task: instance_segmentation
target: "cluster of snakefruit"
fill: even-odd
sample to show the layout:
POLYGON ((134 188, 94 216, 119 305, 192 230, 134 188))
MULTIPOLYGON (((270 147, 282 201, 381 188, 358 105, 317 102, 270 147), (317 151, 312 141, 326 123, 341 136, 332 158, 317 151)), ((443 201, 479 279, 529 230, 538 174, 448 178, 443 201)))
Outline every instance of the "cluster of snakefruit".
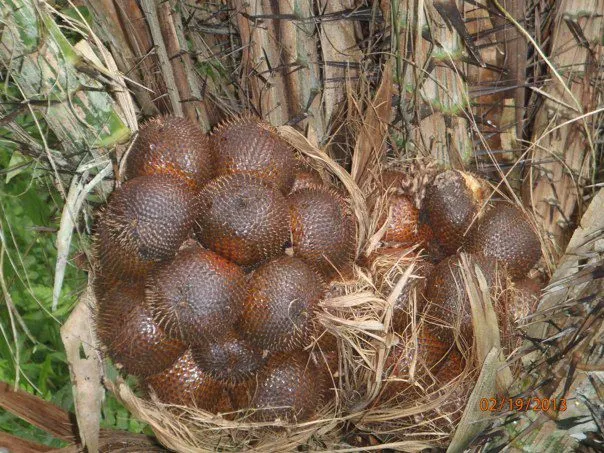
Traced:
MULTIPOLYGON (((114 191, 99 217, 95 229, 96 269, 94 287, 97 300, 96 330, 103 349, 124 373, 137 376, 145 392, 166 403, 199 408, 214 413, 245 415, 251 421, 289 420, 300 421, 311 419, 334 395, 334 369, 338 370, 337 341, 326 333, 321 338, 322 355, 313 353, 311 347, 322 332, 315 315, 331 281, 350 275, 356 252, 356 221, 343 192, 323 183, 319 173, 304 164, 269 124, 253 116, 245 115, 218 125, 209 137, 188 120, 164 115, 144 123, 126 159, 125 181, 114 191)), ((438 376, 439 368, 451 374, 457 351, 451 348, 453 333, 459 331, 471 337, 471 317, 467 300, 459 296, 458 249, 466 250, 483 269, 489 284, 494 284, 496 267, 518 282, 539 259, 539 242, 520 210, 508 203, 488 209, 478 222, 470 226, 481 206, 481 182, 466 173, 448 170, 438 174, 428 188, 420 211, 409 196, 396 192, 405 173, 384 173, 384 187, 393 192, 382 252, 419 243, 432 253, 419 261, 418 273, 424 277, 405 289, 394 305, 393 328, 402 332, 409 323, 407 301, 411 287, 418 293, 419 310, 442 322, 419 335, 418 354, 438 376), (453 324, 461 309, 462 319, 460 330, 441 326, 453 324)), ((389 373, 402 372, 407 367, 408 354, 394 354, 389 359, 389 373)))

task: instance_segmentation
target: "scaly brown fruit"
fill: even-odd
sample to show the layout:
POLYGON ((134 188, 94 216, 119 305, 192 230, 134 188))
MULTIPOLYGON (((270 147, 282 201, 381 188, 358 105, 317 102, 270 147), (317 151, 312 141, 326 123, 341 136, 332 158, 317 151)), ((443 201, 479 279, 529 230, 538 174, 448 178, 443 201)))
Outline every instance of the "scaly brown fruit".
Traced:
POLYGON ((192 348, 194 358, 202 370, 214 378, 223 381, 234 383, 240 382, 249 378, 264 364, 265 360, 262 350, 256 347, 251 343, 243 339, 234 331, 230 331, 222 338, 206 342, 202 342, 192 348))
POLYGON ((354 217, 349 207, 343 198, 334 191, 327 188, 317 187, 302 189, 292 194, 289 198, 293 246, 294 254, 304 260, 328 278, 348 273, 354 260, 356 247, 356 225, 354 217))
POLYGON ((486 187, 484 182, 467 173, 455 170, 447 170, 437 175, 432 183, 427 189, 420 215, 434 232, 434 238, 447 255, 454 254, 465 243, 465 235, 478 213, 482 203, 486 196, 486 187))
POLYGON ((217 178, 206 185, 199 195, 199 213, 196 234, 201 243, 226 258, 240 265, 252 265, 283 253, 285 246, 289 239, 289 220, 286 200, 279 191, 261 179, 247 174, 235 174, 217 178))
POLYGON ((289 193, 293 183, 296 163, 294 150, 289 144, 279 137, 274 128, 268 123, 250 114, 228 120, 217 126, 210 137, 210 141, 216 161, 216 171, 218 176, 245 173, 261 178, 275 185, 285 194, 289 193))
POLYGON ((473 253, 481 253, 487 256, 492 257, 505 264, 511 277, 517 280, 525 277, 528 272, 537 262, 541 256, 541 247, 539 239, 523 212, 513 204, 506 202, 497 202, 489 209, 468 238, 467 250, 473 253))
MULTIPOLYGON (((460 255, 453 255, 446 258, 437 265, 427 278, 424 298, 418 299, 419 312, 423 314, 425 320, 442 341, 452 344, 454 337, 454 330, 458 328, 462 337, 468 345, 472 345, 473 335, 472 315, 470 301, 465 287, 462 272, 460 255)), ((480 254, 473 255, 469 254, 468 257, 472 273, 477 265, 485 277, 487 285, 496 303, 505 285, 505 271, 494 259, 480 254)))
POLYGON ((197 244, 182 248, 173 260, 158 267, 147 277, 146 302, 156 322, 171 336, 191 344, 218 339, 226 335, 240 315, 242 302, 247 290, 244 272, 237 266, 213 252, 204 249, 197 244))
POLYGON ((112 194, 107 205, 97 223, 95 239, 95 250, 100 266, 100 271, 103 278, 142 277, 157 263, 172 258, 192 230, 196 209, 194 194, 186 183, 175 177, 167 175, 140 176, 128 181, 112 194))
MULTIPOLYGON (((404 195, 392 195, 389 200, 388 206, 391 211, 391 214, 388 225, 382 240, 388 242, 395 242, 404 245, 410 245, 421 244, 431 240, 433 233, 429 225, 425 224, 420 224, 419 217, 419 211, 410 198, 404 195)), ((386 219, 386 214, 383 219, 382 224, 386 219)))
POLYGON ((251 415, 251 419, 259 421, 271 421, 278 418, 287 420, 291 422, 302 422, 311 419, 323 403, 322 398, 326 393, 327 382, 323 379, 323 375, 307 353, 301 351, 288 354, 279 353, 272 356, 255 381, 249 391, 251 396, 251 408, 256 409, 251 415))
POLYGON ((201 130, 199 126, 186 119, 172 116, 160 116, 151 119, 143 124, 139 130, 138 136, 127 158, 125 173, 127 179, 132 179, 139 176, 159 174, 167 174, 181 178, 196 188, 200 188, 214 176, 214 163, 211 155, 209 139, 201 130))
POLYGON ((216 412, 217 406, 223 395, 225 384, 212 378, 201 370, 193 358, 191 351, 187 350, 170 368, 146 378, 143 385, 149 393, 154 392, 160 401, 164 403, 193 407, 211 412, 216 412))
POLYGON ((238 329, 249 342, 264 350, 284 352, 302 348, 308 344, 312 336, 314 312, 324 293, 324 285, 319 275, 300 259, 293 257, 283 256, 267 263, 258 268, 251 277, 249 293, 243 305, 243 310, 238 329))
POLYGON ((186 351, 186 346, 178 340, 169 338, 153 319, 144 304, 144 286, 142 282, 135 281, 131 282, 119 281, 107 287, 97 300, 98 304, 98 309, 95 321, 97 335, 102 344, 106 348, 108 356, 117 364, 122 366, 125 373, 143 377, 158 373, 172 365, 186 351))

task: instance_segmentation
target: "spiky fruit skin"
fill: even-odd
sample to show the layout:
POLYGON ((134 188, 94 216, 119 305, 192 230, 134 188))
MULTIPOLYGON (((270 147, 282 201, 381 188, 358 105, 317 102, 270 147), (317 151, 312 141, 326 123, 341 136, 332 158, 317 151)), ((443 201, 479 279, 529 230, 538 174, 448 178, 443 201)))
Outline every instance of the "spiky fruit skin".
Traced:
POLYGON ((196 361, 203 371, 216 379, 233 383, 240 382, 248 378, 264 364, 265 360, 262 351, 243 339, 233 331, 229 331, 224 338, 200 344, 193 348, 193 354, 196 361))
POLYGON ((305 352, 295 352, 290 354, 276 354, 271 357, 254 383, 255 385, 250 392, 251 398, 250 407, 258 410, 251 414, 251 419, 259 421, 271 421, 278 418, 293 422, 301 422, 311 419, 322 403, 322 396, 325 395, 327 385, 319 369, 305 352))
POLYGON ((393 307, 392 324, 394 332, 401 333, 410 325, 410 316, 413 312, 412 300, 411 297, 413 292, 415 292, 416 305, 421 306, 424 301, 424 294, 427 282, 427 278, 434 269, 434 265, 428 261, 422 260, 418 260, 415 264, 413 275, 407 283, 402 289, 400 294, 395 300, 393 307))
POLYGON ((356 223, 349 207, 343 198, 333 191, 320 187, 302 189, 289 196, 292 237, 294 254, 304 260, 329 279, 341 273, 345 274, 351 266, 354 259, 356 247, 356 223))
POLYGON ((196 211, 194 194, 186 183, 175 177, 167 175, 155 175, 153 176, 142 176, 128 181, 113 193, 98 222, 95 240, 95 249, 100 265, 101 275, 105 277, 141 277, 159 262, 172 258, 192 229, 196 211))
POLYGON ((293 148, 278 136, 275 129, 268 123, 252 115, 244 115, 221 124, 215 129, 210 137, 210 141, 216 161, 216 169, 217 175, 227 175, 245 173, 259 177, 274 184, 286 195, 293 185, 296 160, 293 148))
POLYGON ((141 126, 138 136, 127 158, 125 173, 127 179, 132 179, 139 176, 161 174, 167 174, 181 178, 196 188, 200 188, 213 177, 214 167, 209 140, 197 125, 186 119, 172 116, 160 116, 149 120, 141 126))
POLYGON ((243 305, 242 315, 239 324, 240 331, 249 342, 264 350, 285 352, 304 347, 309 343, 313 332, 313 319, 315 310, 324 293, 324 286, 320 276, 301 259, 284 255, 267 263, 258 268, 251 277, 248 295, 243 305))
POLYGON ((512 278, 519 279, 525 277, 529 270, 534 266, 541 256, 541 247, 539 239, 523 212, 511 203, 505 202, 499 202, 494 205, 485 215, 469 237, 467 250, 474 253, 480 253, 492 257, 505 264, 512 278))
POLYGON ((383 241, 390 242, 395 242, 404 245, 409 245, 420 244, 428 241, 433 237, 432 229, 427 224, 420 224, 419 217, 419 211, 410 198, 404 195, 391 195, 389 206, 391 213, 387 229, 383 237, 383 241))
POLYGON ((154 392, 162 403, 194 407, 211 412, 215 412, 218 403, 221 399, 224 391, 224 384, 212 378, 201 370, 193 358, 191 351, 187 350, 170 368, 146 378, 145 385, 149 393, 154 392))
POLYGON ((242 301, 247 290, 244 272, 237 266, 213 252, 204 249, 197 244, 181 249, 172 261, 161 265, 148 276, 146 286, 146 303, 156 321, 171 337, 180 339, 190 344, 222 338, 229 330, 240 315, 242 301))
MULTIPOLYGON (((473 329, 470 301, 465 288, 462 271, 460 255, 453 255, 446 258, 438 264, 427 278, 425 291, 419 307, 431 329, 438 334, 439 338, 446 342, 453 342, 454 332, 458 327, 462 337, 468 345, 472 345, 473 329)), ((471 270, 478 266, 486 279, 487 285, 491 290, 493 296, 498 297, 504 286, 504 270, 494 259, 477 254, 468 256, 471 270)))
POLYGON ((447 170, 437 175, 431 185, 427 188, 421 215, 435 234, 435 238, 447 256, 454 253, 464 244, 466 232, 471 225, 478 212, 485 194, 482 182, 470 175, 456 170, 447 170))
POLYGON ((283 253, 285 245, 289 239, 289 223, 287 202, 278 190, 263 180, 248 174, 235 174, 216 178, 204 187, 199 195, 199 204, 200 214, 197 219, 197 236, 202 244, 226 258, 240 265, 252 265, 283 253))
POLYGON ((144 304, 144 286, 141 281, 127 282, 121 281, 106 289, 98 300, 98 309, 96 317, 96 327, 97 335, 102 344, 106 348, 108 356, 117 364, 122 366, 125 373, 143 377, 157 373, 171 366, 185 351, 186 347, 182 342, 168 337, 152 318, 144 304))

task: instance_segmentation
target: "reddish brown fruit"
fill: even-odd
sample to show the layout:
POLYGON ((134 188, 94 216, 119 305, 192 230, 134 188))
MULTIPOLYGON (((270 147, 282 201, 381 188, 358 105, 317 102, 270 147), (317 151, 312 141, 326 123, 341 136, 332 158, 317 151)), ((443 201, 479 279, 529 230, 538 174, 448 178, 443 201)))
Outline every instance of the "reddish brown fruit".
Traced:
POLYGON ((144 284, 137 282, 116 282, 113 286, 109 287, 98 300, 98 311, 96 319, 96 327, 98 338, 105 347, 110 358, 117 364, 123 366, 124 373, 144 377, 157 373, 169 367, 184 353, 186 346, 178 340, 170 339, 154 321, 144 306, 144 284))
POLYGON ((435 234, 435 239, 440 245, 446 254, 454 254, 463 245, 466 232, 476 216, 485 197, 484 183, 471 175, 466 173, 454 170, 448 170, 437 175, 433 182, 427 189, 422 210, 422 216, 435 234))
POLYGON ((221 339, 200 344, 192 349, 194 357, 200 368, 211 376, 219 380, 233 382, 240 382, 247 379, 263 365, 265 361, 262 351, 254 346, 250 343, 240 338, 234 331, 230 331, 221 339))
POLYGON ((236 174, 217 178, 205 186, 199 197, 200 215, 197 220, 198 227, 197 236, 204 245, 230 260, 242 265, 251 265, 266 259, 282 254, 289 237, 289 228, 287 202, 280 192, 259 178, 245 174, 236 174))
POLYGON ((264 350, 275 351, 289 351, 306 346, 310 341, 313 331, 314 312, 324 293, 323 283, 319 275, 300 259, 292 257, 284 256, 264 264, 253 273, 250 283, 250 290, 244 304, 240 324, 240 331, 249 342, 264 350))
POLYGON ((506 265, 509 273, 512 277, 517 279, 525 277, 529 270, 534 266, 541 256, 541 246, 537 235, 521 210, 512 204, 504 201, 496 204, 487 212, 469 237, 468 250, 474 253, 482 253, 487 256, 493 257, 506 265))
POLYGON ((127 276, 141 277, 158 262, 172 258, 191 230, 196 212, 194 195, 187 185, 179 179, 168 175, 141 176, 128 181, 112 194, 108 204, 98 222, 95 240, 95 250, 100 262, 101 274, 106 277, 114 276, 120 278, 127 276))
POLYGON ((137 139, 128 156, 126 164, 126 178, 131 179, 139 176, 159 174, 167 174, 181 178, 198 189, 212 178, 214 172, 209 140, 197 125, 186 119, 170 116, 159 116, 148 121, 141 126, 137 139))
POLYGON ((214 131, 210 138, 211 144, 216 160, 217 175, 227 175, 245 173, 259 177, 274 184, 286 195, 293 185, 296 162, 293 148, 278 136, 275 129, 268 123, 251 115, 245 115, 220 124, 214 131))
POLYGON ((223 337, 230 329, 240 314, 242 301, 247 290, 244 273, 239 267, 216 254, 196 244, 181 250, 173 260, 160 266, 149 275, 147 283, 146 301, 156 322, 172 337, 181 339, 188 343, 195 343, 223 337))
POLYGON ((419 223, 419 211, 409 197, 402 195, 391 195, 389 206, 391 210, 391 214, 388 227, 383 237, 383 241, 400 243, 402 245, 410 245, 419 244, 426 242, 432 238, 432 230, 428 225, 419 223))
POLYGON ((250 391, 252 408, 257 409, 250 417, 255 420, 270 421, 278 418, 287 420, 291 422, 301 422, 311 419, 322 404, 322 397, 326 392, 327 383, 322 379, 323 375, 306 352, 295 352, 291 354, 276 354, 268 362, 266 366, 258 376, 255 387, 250 391))
POLYGON ((223 396, 224 384, 212 378, 201 370, 192 357, 192 352, 188 350, 168 369, 145 379, 145 386, 150 392, 154 392, 160 401, 164 403, 194 407, 211 412, 216 412, 217 405, 223 396))
MULTIPOLYGON (((454 329, 458 328, 463 338, 468 345, 472 345, 473 329, 470 301, 464 285, 461 264, 461 259, 459 255, 453 255, 445 259, 438 264, 429 276, 426 282, 425 298, 420 299, 419 311, 423 313, 432 330, 436 332, 441 340, 451 343, 453 339, 454 329)), ((481 270, 492 293, 496 298, 502 291, 504 284, 504 271, 494 259, 480 255, 468 255, 471 270, 477 265, 481 270)))
POLYGON ((354 259, 356 247, 356 225, 352 212, 343 198, 329 189, 316 187, 299 190, 289 196, 292 234, 294 254, 303 259, 326 276, 331 277, 348 272, 354 259))

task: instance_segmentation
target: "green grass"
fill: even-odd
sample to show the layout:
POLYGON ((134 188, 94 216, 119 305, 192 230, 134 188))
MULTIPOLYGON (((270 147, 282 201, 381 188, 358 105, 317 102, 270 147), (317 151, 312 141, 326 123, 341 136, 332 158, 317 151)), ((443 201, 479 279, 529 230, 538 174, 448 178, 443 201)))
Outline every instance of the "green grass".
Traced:
MULTIPOLYGON (((73 260, 81 247, 87 246, 88 238, 85 234, 80 242, 75 235, 57 312, 51 313, 54 270, 57 253, 55 243, 64 201, 54 184, 52 173, 39 161, 23 155, 7 130, 0 128, 0 234, 3 257, 1 277, 9 298, 0 290, 0 379, 53 403, 69 411, 74 411, 69 371, 60 335, 60 329, 87 283, 87 274, 75 266, 73 260), (10 301, 23 321, 24 327, 8 311, 10 301)), ((60 448, 64 444, 0 408, 0 430, 31 440, 60 448)), ((125 408, 110 396, 104 403, 102 414, 102 427, 122 429, 142 433, 146 425, 133 419, 125 408)), ((35 136, 32 118, 20 117, 16 121, 35 136)))

